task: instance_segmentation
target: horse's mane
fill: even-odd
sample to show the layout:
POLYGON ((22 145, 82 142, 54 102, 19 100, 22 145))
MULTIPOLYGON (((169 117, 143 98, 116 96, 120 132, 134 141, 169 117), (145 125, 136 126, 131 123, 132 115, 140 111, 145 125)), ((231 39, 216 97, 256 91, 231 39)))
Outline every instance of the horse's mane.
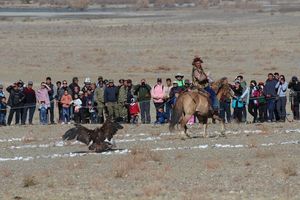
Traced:
POLYGON ((221 88, 224 84, 224 82, 228 80, 228 78, 226 77, 222 77, 222 78, 212 83, 211 86, 213 90, 217 90, 221 88))

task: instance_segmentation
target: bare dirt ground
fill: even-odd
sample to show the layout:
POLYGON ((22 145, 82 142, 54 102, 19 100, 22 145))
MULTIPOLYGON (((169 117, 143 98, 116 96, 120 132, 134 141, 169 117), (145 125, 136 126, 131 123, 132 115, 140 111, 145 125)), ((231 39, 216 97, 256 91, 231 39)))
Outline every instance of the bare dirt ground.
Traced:
MULTIPOLYGON (((182 140, 176 135, 169 134, 167 126, 127 126, 117 134, 117 151, 100 154, 87 154, 85 145, 70 142, 65 143, 60 140, 61 136, 71 125, 8 127, 0 127, 0 184, 0 199, 7 199, 299 199, 300 184, 299 179, 299 150, 299 122, 256 125, 232 124, 227 126, 228 138, 197 138, 182 140)), ((289 78, 299 72, 300 42, 300 28, 299 13, 249 13, 238 11, 180 9, 165 11, 141 11, 137 13, 156 15, 151 17, 134 17, 100 18, 87 20, 77 19, 12 19, 3 18, 0 22, 0 57, 1 81, 7 84, 18 79, 40 82, 47 76, 53 77, 54 81, 65 79, 69 80, 76 75, 82 80, 89 75, 94 81, 98 75, 116 79, 121 77, 131 78, 136 82, 145 77, 152 85, 157 76, 164 78, 172 77, 178 72, 184 73, 190 79, 191 61, 195 54, 199 54, 204 58, 206 70, 210 70, 214 78, 228 76, 231 80, 238 74, 244 74, 247 81, 255 79, 264 81, 267 73, 277 71, 284 74, 289 78)), ((218 125, 211 125, 208 130, 213 135, 221 129, 218 125)), ((191 130, 194 136, 200 136, 200 131, 195 125, 191 130)))

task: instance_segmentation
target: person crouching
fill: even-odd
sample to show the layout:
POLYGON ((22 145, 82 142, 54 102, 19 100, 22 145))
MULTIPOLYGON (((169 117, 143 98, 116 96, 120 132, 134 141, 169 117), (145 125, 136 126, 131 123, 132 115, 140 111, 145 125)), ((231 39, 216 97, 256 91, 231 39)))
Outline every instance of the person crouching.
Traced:
POLYGON ((136 98, 132 98, 129 107, 130 116, 131 120, 130 119, 131 124, 137 124, 138 122, 138 116, 140 112, 140 109, 138 104, 135 99, 136 98))
POLYGON ((165 113, 163 108, 158 108, 156 121, 155 124, 163 124, 167 122, 168 118, 167 114, 165 113))

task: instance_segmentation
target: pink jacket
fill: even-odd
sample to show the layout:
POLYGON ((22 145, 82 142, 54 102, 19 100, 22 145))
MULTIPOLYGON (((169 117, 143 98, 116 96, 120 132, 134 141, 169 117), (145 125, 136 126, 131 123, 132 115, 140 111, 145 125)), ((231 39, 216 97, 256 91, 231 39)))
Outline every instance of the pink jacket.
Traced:
POLYGON ((165 90, 164 86, 162 85, 157 85, 157 84, 153 86, 151 91, 151 95, 153 99, 154 103, 160 103, 164 102, 165 90))
POLYGON ((42 89, 37 90, 36 95, 37 101, 39 102, 44 101, 47 106, 50 106, 50 101, 48 93, 48 89, 46 88, 42 89))

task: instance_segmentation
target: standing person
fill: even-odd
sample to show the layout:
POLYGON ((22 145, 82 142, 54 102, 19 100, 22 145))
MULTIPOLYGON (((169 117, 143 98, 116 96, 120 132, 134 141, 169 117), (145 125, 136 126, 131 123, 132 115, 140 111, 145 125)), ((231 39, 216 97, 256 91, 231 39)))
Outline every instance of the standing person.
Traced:
POLYGON ((48 123, 48 111, 49 107, 46 105, 45 101, 41 101, 39 106, 40 118, 40 124, 43 125, 47 125, 48 123))
POLYGON ((72 101, 72 97, 68 92, 68 90, 66 90, 65 89, 64 94, 61 99, 62 106, 63 110, 63 120, 62 124, 68 123, 69 125, 70 123, 70 106, 72 101))
POLYGON ((60 90, 62 83, 61 85, 61 81, 57 81, 56 84, 56 94, 55 96, 56 104, 58 108, 58 113, 59 119, 58 117, 59 124, 62 120, 62 106, 60 102, 59 101, 59 97, 58 93, 59 95, 59 90, 60 90))
POLYGON ((58 91, 58 99, 60 102, 63 95, 64 95, 66 89, 68 91, 68 95, 69 93, 72 97, 72 92, 71 88, 69 88, 66 80, 65 79, 62 83, 62 85, 58 91))
POLYGON ((105 84, 103 80, 103 77, 101 76, 98 77, 97 87, 98 87, 102 86, 102 88, 105 84))
POLYGON ((178 85, 177 81, 173 81, 173 87, 172 87, 169 95, 170 97, 170 102, 172 107, 175 105, 177 96, 175 95, 178 94, 179 94, 183 92, 182 88, 178 86, 178 85))
POLYGON ((249 90, 248 88, 249 93, 247 101, 248 103, 248 111, 253 117, 253 121, 251 122, 255 123, 258 122, 258 112, 259 102, 258 100, 260 95, 259 90, 257 86, 257 82, 255 80, 251 80, 249 90))
POLYGON ((294 75, 288 85, 288 87, 290 90, 290 95, 291 109, 293 112, 293 119, 296 120, 300 120, 299 110, 300 94, 300 83, 297 77, 295 76, 294 75))
MULTIPOLYGON (((180 73, 177 73, 175 76, 176 82, 178 83, 178 87, 182 87, 182 89, 185 85, 185 82, 183 78, 184 78, 184 75, 180 73)), ((171 83, 171 80, 170 81, 171 83)))
POLYGON ((69 84, 69 88, 72 90, 72 94, 75 93, 76 93, 75 90, 76 86, 78 90, 77 95, 80 90, 80 87, 78 83, 79 83, 79 81, 78 77, 73 77, 72 82, 73 83, 69 84))
POLYGON ((88 76, 86 79, 85 77, 84 85, 82 89, 83 92, 86 92, 87 90, 91 90, 91 80, 88 76))
POLYGON ((258 87, 259 96, 258 99, 259 109, 258 107, 259 115, 259 121, 262 123, 268 120, 267 117, 267 104, 264 92, 264 82, 259 82, 258 87))
POLYGON ((127 122, 127 120, 128 114, 126 105, 127 103, 127 92, 128 94, 127 87, 127 81, 126 81, 122 79, 120 80, 119 81, 120 85, 118 87, 118 93, 117 110, 117 121, 123 122, 127 122))
POLYGON ((95 101, 97 105, 98 115, 98 119, 99 123, 103 123, 104 121, 104 112, 105 106, 104 95, 104 91, 105 89, 104 84, 98 84, 98 86, 95 90, 94 95, 94 101, 95 101))
POLYGON ((113 80, 109 80, 108 87, 105 88, 104 93, 104 101, 106 106, 108 110, 108 116, 114 119, 117 117, 117 103, 118 97, 117 99, 118 92, 118 88, 114 85, 114 81, 113 80))
POLYGON ((28 121, 30 125, 32 125, 34 113, 35 113, 36 105, 36 94, 34 89, 33 88, 33 82, 31 81, 29 81, 27 87, 24 88, 24 93, 25 97, 24 102, 25 102, 24 107, 22 120, 22 124, 25 125, 26 123, 27 117, 28 115, 28 121))
POLYGON ((219 102, 220 104, 220 116, 222 120, 226 123, 231 123, 231 98, 224 95, 222 95, 219 102))
POLYGON ((54 118, 54 113, 55 97, 55 91, 56 91, 55 87, 52 83, 51 81, 51 77, 47 77, 46 80, 46 85, 51 89, 48 92, 50 104, 49 110, 50 112, 50 123, 53 124, 55 123, 54 118))
MULTIPOLYGON (((20 121, 22 125, 23 117, 24 116, 23 113, 24 109, 23 109, 25 103, 24 100, 25 100, 24 98, 22 102, 21 101, 19 106, 22 107, 20 110, 19 114, 20 114, 19 118, 21 119, 20 121)), ((20 91, 24 94, 24 87, 25 89, 24 85, 24 82, 21 80, 20 79, 17 83, 20 91)))
POLYGON ((244 103, 242 101, 241 97, 243 94, 243 88, 242 88, 239 80, 237 78, 235 81, 235 84, 232 89, 234 93, 234 97, 232 101, 232 106, 234 110, 233 117, 236 121, 238 123, 242 122, 243 115, 242 110, 243 112, 244 103))
POLYGON ((76 124, 80 123, 81 122, 80 118, 81 120, 80 110, 82 106, 82 103, 81 99, 80 99, 78 94, 75 94, 73 100, 72 99, 71 104, 73 104, 74 108, 74 120, 76 124))
POLYGON ((7 106, 6 97, 4 96, 5 97, 0 97, 0 126, 6 126, 6 122, 7 106))
POLYGON ((166 114, 168 118, 168 120, 170 120, 171 112, 171 108, 172 110, 171 105, 170 96, 170 92, 173 86, 172 87, 172 82, 170 78, 167 78, 166 81, 165 92, 164 97, 166 104, 166 114))
POLYGON ((126 122, 130 123, 130 119, 131 119, 129 110, 129 106, 131 102, 131 99, 134 98, 134 89, 131 78, 126 80, 127 84, 127 100, 126 105, 127 115, 128 121, 126 122))
POLYGON ((275 106, 275 99, 277 95, 276 90, 276 86, 277 82, 274 78, 273 74, 271 73, 268 74, 268 79, 266 80, 264 89, 264 93, 266 97, 267 104, 267 108, 268 122, 272 122, 276 121, 274 114, 275 106))
POLYGON ((40 117, 40 123, 43 124, 47 124, 48 122, 48 118, 46 114, 46 119, 44 115, 46 110, 47 111, 50 107, 50 100, 48 91, 52 90, 51 89, 45 82, 42 82, 40 87, 41 88, 37 90, 36 95, 36 99, 39 105, 40 117))
MULTIPOLYGON (((249 88, 247 88, 247 84, 242 75, 239 75, 235 78, 238 79, 240 81, 241 85, 241 86, 243 89, 243 93, 247 93, 248 95, 249 91, 245 91, 249 88)), ((243 107, 242 116, 243 116, 242 121, 245 122, 247 121, 247 111, 246 106, 247 102, 246 102, 247 100, 243 97, 242 98, 243 103, 244 101, 245 106, 243 107)), ((244 96, 246 97, 247 96, 243 95, 244 96)))
MULTIPOLYGON (((280 117, 277 107, 278 98, 275 98, 275 105, 274 114, 276 121, 280 121, 281 120, 280 117)), ((280 76, 278 72, 275 72, 274 75, 274 80, 278 81, 276 82, 278 83, 280 79, 280 76)), ((278 95, 278 88, 276 88, 276 92, 278 95)))
POLYGON ((20 115, 21 111, 23 108, 23 101, 25 97, 23 93, 19 88, 18 83, 14 83, 14 84, 10 86, 6 89, 9 94, 10 94, 8 100, 8 106, 10 106, 10 110, 8 118, 7 125, 11 125, 12 120, 14 113, 15 115, 15 123, 18 124, 19 124, 20 120, 20 115))
POLYGON ((284 75, 280 75, 279 81, 277 83, 275 87, 278 91, 277 92, 278 97, 276 105, 277 111, 281 122, 285 122, 286 116, 286 106, 287 100, 286 93, 288 88, 288 84, 285 80, 285 76, 284 75))
POLYGON ((151 123, 150 109, 151 93, 151 86, 148 84, 147 84, 145 79, 142 79, 140 84, 136 85, 134 88, 134 95, 137 96, 137 100, 138 100, 141 112, 141 121, 144 125, 145 123, 147 124, 151 123))
POLYGON ((155 108, 156 108, 156 112, 158 113, 158 109, 161 108, 164 110, 164 97, 165 91, 163 83, 162 85, 162 80, 161 78, 157 78, 157 83, 152 87, 151 94, 154 104, 155 108))

